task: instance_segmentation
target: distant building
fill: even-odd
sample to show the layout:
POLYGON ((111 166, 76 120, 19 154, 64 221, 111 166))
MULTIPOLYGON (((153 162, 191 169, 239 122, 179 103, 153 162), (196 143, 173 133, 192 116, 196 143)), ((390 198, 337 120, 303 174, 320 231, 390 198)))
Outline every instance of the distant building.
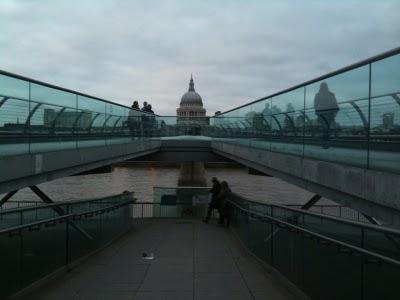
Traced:
POLYGON ((79 111, 81 112, 73 111, 63 111, 61 114, 53 109, 44 109, 44 127, 52 127, 55 120, 54 128, 71 128, 74 126, 78 129, 89 129, 92 119, 92 113, 89 111, 79 111))
POLYGON ((204 109, 202 99, 200 95, 195 91, 193 77, 191 76, 189 87, 188 91, 183 95, 180 102, 180 106, 177 110, 177 124, 180 128, 181 134, 190 135, 197 135, 201 134, 201 127, 209 124, 209 119, 206 115, 206 110, 204 109))

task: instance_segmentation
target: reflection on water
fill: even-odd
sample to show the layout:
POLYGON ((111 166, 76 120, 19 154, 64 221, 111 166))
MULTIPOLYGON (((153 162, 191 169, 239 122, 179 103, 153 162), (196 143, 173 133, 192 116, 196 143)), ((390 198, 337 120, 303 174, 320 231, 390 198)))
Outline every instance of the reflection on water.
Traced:
MULTIPOLYGON (((153 186, 157 186, 172 187, 177 185, 179 170, 178 168, 141 168, 115 167, 112 173, 68 177, 59 179, 39 185, 41 189, 51 197, 54 201, 62 201, 94 198, 121 193, 125 190, 135 191, 135 197, 140 201, 152 201, 153 197, 153 186)), ((208 181, 214 176, 229 183, 233 191, 244 196, 254 200, 287 203, 304 203, 314 194, 288 184, 274 177, 270 177, 251 175, 247 174, 247 169, 241 169, 223 168, 217 169, 207 169, 206 174, 208 181)), ((37 200, 37 197, 28 189, 23 189, 13 196, 12 200, 37 200)))

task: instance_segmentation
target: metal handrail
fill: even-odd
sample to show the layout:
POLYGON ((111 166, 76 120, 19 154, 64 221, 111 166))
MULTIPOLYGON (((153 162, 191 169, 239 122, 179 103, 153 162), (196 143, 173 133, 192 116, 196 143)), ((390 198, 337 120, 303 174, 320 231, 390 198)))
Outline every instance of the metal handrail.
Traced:
POLYGON ((268 219, 275 223, 283 224, 284 226, 289 227, 295 230, 315 237, 319 239, 324 240, 333 244, 353 250, 356 252, 363 254, 367 256, 373 257, 379 260, 384 261, 388 263, 396 265, 398 267, 400 267, 400 261, 372 252, 344 242, 340 241, 312 231, 303 228, 270 216, 260 214, 260 213, 248 210, 233 202, 229 200, 230 204, 235 206, 242 211, 250 215, 256 216, 256 217, 264 219, 268 219))
POLYGON ((91 199, 77 200, 65 201, 55 202, 51 204, 47 204, 38 206, 31 206, 20 208, 11 209, 4 211, 0 211, 0 216, 2 215, 24 211, 28 211, 38 209, 48 208, 69 204, 89 203, 99 201, 110 199, 118 198, 124 195, 129 196, 127 195, 132 195, 135 193, 133 192, 129 192, 129 193, 110 196, 106 196, 101 198, 91 199))
POLYGON ((157 188, 162 189, 160 188, 171 189, 211 189, 211 186, 202 187, 196 186, 173 186, 169 187, 161 186, 154 186, 153 189, 157 188))
MULTIPOLYGON (((348 208, 348 207, 343 205, 337 204, 315 204, 311 207, 344 207, 348 208)), ((303 205, 299 204, 292 204, 294 203, 287 204, 283 204, 275 203, 278 205, 282 205, 286 207, 286 206, 291 207, 300 207, 303 205)))
POLYGON ((77 96, 81 96, 89 98, 103 102, 115 105, 126 108, 131 110, 140 112, 144 114, 153 115, 155 115, 144 111, 143 111, 136 109, 134 109, 128 106, 110 101, 105 99, 90 95, 80 92, 62 87, 34 79, 24 76, 9 72, 2 70, 0 70, 0 75, 3 75, 17 79, 25 81, 28 83, 32 83, 58 90, 66 92, 73 94, 77 96))
POLYGON ((65 215, 49 219, 42 220, 25 224, 7 228, 5 229, 1 229, 0 231, 0 235, 10 233, 21 230, 27 228, 44 224, 56 222, 65 221, 72 216, 74 216, 74 214, 67 214, 69 215, 65 215))
MULTIPOLYGON (((74 107, 76 106, 70 106, 62 105, 44 101, 40 101, 33 99, 28 99, 12 96, 0 94, 0 97, 7 97, 7 100, 12 99, 19 100, 17 101, 30 102, 40 104, 48 105, 54 107, 71 109, 72 110, 76 110, 82 112, 93 112, 97 113, 99 112, 92 110, 85 109, 74 107)), ((110 116, 121 117, 131 118, 138 117, 142 117, 140 116, 133 116, 119 115, 103 112, 105 113, 98 113, 100 114, 106 114, 110 116)))
POLYGON ((400 230, 392 228, 383 227, 378 225, 369 224, 352 220, 340 218, 333 216, 324 214, 320 214, 316 212, 299 209, 291 207, 286 207, 285 205, 265 203, 260 202, 253 200, 248 199, 238 194, 232 193, 235 196, 244 200, 245 201, 253 203, 260 205, 271 206, 283 209, 285 209, 304 214, 315 216, 340 222, 349 224, 349 225, 361 227, 389 234, 400 235, 400 230))
MULTIPOLYGON (((141 204, 160 205, 164 205, 160 202, 146 202, 140 201, 142 202, 135 202, 132 204, 139 204, 143 205, 141 204)), ((188 203, 186 202, 174 202, 174 206, 175 204, 182 205, 180 204, 184 205, 188 205, 188 203)))
POLYGON ((134 203, 134 201, 133 200, 129 200, 122 203, 116 204, 118 205, 108 206, 100 209, 94 210, 90 210, 78 213, 69 214, 53 218, 47 219, 20 225, 3 229, 0 230, 0 235, 8 233, 17 231, 34 226, 58 221, 62 220, 66 220, 71 218, 85 215, 90 214, 94 214, 102 212, 109 210, 113 210, 120 207, 130 204, 134 203))
MULTIPOLYGON (((383 94, 377 95, 376 96, 357 98, 351 99, 344 101, 338 101, 338 105, 346 104, 350 104, 354 102, 377 99, 385 97, 392 96, 397 94, 399 93, 387 93, 383 94)), ((272 114, 272 113, 264 115, 265 116, 276 116, 284 114, 300 112, 307 111, 311 111, 315 109, 312 107, 306 107, 304 106, 303 108, 291 110, 292 111, 280 111, 282 112, 272 114)), ((238 117, 230 116, 222 117, 225 119, 247 119, 250 117, 242 116, 238 117)), ((212 116, 209 118, 218 119, 220 115, 216 116, 212 116)), ((326 109, 327 112, 331 109, 326 109)), ((250 104, 246 104, 245 106, 249 105, 250 104)), ((268 99, 269 97, 266 98, 268 99)), ((260 113, 262 112, 257 112, 260 113)))
MULTIPOLYGON (((330 243, 340 247, 349 249, 355 252, 392 264, 397 265, 395 266, 400 267, 400 261, 365 249, 359 247, 345 242, 340 241, 336 239, 320 234, 290 223, 283 221, 280 219, 266 215, 247 209, 236 203, 231 200, 228 200, 230 204, 231 204, 247 214, 253 216, 257 217, 259 219, 267 220, 271 223, 281 224, 303 234, 311 236, 318 239, 323 240, 330 243)), ((159 202, 136 202, 133 204, 144 205, 149 205, 162 204, 159 202)))
POLYGON ((39 200, 9 200, 5 203, 43 203, 43 204, 45 203, 39 200))
MULTIPOLYGON (((309 215, 332 220, 343 223, 346 223, 350 225, 355 226, 361 227, 389 234, 400 235, 400 230, 392 228, 384 227, 378 225, 370 224, 363 222, 355 221, 347 219, 334 216, 306 210, 304 210, 280 204, 272 203, 266 203, 260 202, 256 200, 249 199, 241 195, 232 192, 232 195, 241 199, 242 200, 259 205, 262 205, 271 207, 271 206, 296 212, 309 215)), ((155 187, 154 188, 179 189, 195 189, 193 188, 202 189, 206 189, 203 187, 155 187)), ((335 205, 335 207, 344 207, 339 205, 335 205)), ((153 202, 143 202, 146 203, 155 203, 153 202)), ((135 203, 139 204, 142 202, 137 202, 135 203)))

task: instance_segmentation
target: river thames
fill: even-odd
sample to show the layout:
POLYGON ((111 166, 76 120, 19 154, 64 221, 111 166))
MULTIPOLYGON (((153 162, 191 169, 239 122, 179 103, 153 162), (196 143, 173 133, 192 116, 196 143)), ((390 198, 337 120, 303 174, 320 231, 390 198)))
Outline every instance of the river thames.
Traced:
MULTIPOLYGON (((135 192, 135 196, 138 201, 149 202, 153 202, 153 187, 176 187, 179 174, 179 168, 167 167, 118 167, 113 168, 111 173, 75 176, 67 177, 44 183, 38 186, 55 201, 62 201, 77 200, 101 197, 121 193, 126 190, 135 192)), ((210 168, 205 170, 208 183, 214 175, 221 180, 226 180, 229 184, 233 192, 237 193, 250 199, 262 202, 272 202, 286 204, 300 204, 304 203, 314 195, 309 192, 280 180, 274 177, 270 177, 254 175, 249 175, 246 168, 210 168)), ((23 189, 13 196, 12 200, 38 200, 37 196, 32 193, 29 189, 23 189)))

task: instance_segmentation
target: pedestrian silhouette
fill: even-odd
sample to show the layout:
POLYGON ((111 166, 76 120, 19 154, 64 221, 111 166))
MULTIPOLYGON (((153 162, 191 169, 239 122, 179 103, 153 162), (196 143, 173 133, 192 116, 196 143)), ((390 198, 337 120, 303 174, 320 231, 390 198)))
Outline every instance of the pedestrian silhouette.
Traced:
POLYGON ((294 134, 295 134, 295 125, 293 119, 289 114, 289 113, 294 111, 295 109, 292 103, 288 103, 286 107, 286 111, 285 116, 283 123, 283 126, 285 130, 285 133, 294 134))
POLYGON ((271 103, 267 102, 265 103, 265 107, 262 112, 263 115, 266 116, 271 114, 270 104, 271 103))
POLYGON ((318 124, 322 130, 323 148, 329 148, 329 143, 331 127, 334 122, 339 109, 336 98, 334 93, 329 90, 327 83, 322 82, 319 90, 314 99, 314 104, 315 112, 318 118, 318 124))
POLYGON ((141 109, 141 111, 147 111, 148 107, 147 109, 148 104, 146 100, 145 102, 144 100, 143 105, 141 109))
POLYGON ((213 177, 212 180, 213 185, 209 193, 211 193, 211 201, 208 207, 207 215, 205 219, 204 220, 205 223, 208 223, 211 217, 213 209, 214 210, 215 209, 219 210, 219 201, 218 196, 221 190, 221 185, 219 181, 216 177, 213 177))
POLYGON ((139 106, 138 101, 134 101, 131 107, 134 109, 139 110, 140 110, 139 106))
POLYGON ((151 104, 148 104, 147 106, 147 110, 146 111, 150 113, 154 114, 154 110, 153 112, 151 104))
POLYGON ((218 224, 224 226, 225 224, 228 228, 230 224, 230 209, 229 196, 231 195, 231 191, 227 182, 223 181, 221 184, 220 189, 220 193, 218 194, 219 206, 219 214, 220 216, 218 224), (226 220, 226 225, 225 223, 226 220))

